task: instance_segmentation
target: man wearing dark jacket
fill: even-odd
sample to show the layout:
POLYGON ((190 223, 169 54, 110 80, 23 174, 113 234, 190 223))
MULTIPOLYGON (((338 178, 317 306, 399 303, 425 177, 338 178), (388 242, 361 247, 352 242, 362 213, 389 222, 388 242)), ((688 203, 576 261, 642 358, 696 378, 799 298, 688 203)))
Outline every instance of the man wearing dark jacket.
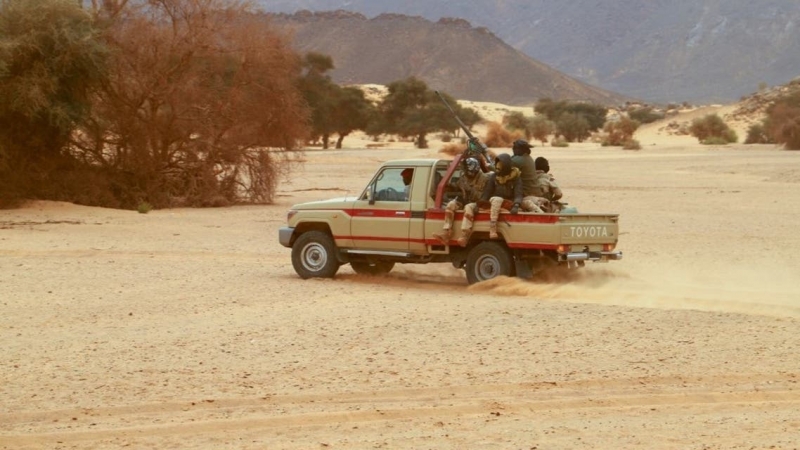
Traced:
POLYGON ((523 187, 521 173, 519 169, 513 166, 510 155, 506 154, 500 154, 495 162, 496 171, 490 175, 483 193, 481 200, 490 202, 490 227, 489 231, 491 240, 498 238, 497 229, 497 222, 499 215, 501 209, 509 209, 511 214, 517 214, 522 203, 523 197, 523 187))
POLYGON ((541 205, 547 203, 546 199, 539 197, 534 193, 537 191, 537 173, 535 161, 531 156, 531 149, 533 146, 523 139, 518 139, 512 143, 512 150, 514 155, 511 159, 513 166, 520 169, 523 189, 523 199, 520 205, 524 211, 531 211, 537 213, 544 213, 541 205))

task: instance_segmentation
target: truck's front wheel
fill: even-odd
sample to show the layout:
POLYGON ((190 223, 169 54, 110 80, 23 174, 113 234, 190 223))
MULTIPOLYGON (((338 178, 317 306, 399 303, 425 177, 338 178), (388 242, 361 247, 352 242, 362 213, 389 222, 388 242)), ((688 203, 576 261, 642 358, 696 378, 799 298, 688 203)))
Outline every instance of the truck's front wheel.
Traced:
POLYGON ((472 284, 494 278, 498 276, 512 276, 514 267, 513 258, 510 252, 502 243, 495 241, 485 241, 474 247, 468 254, 465 268, 468 282, 472 284))
POLYGON ((336 246, 331 236, 325 232, 317 231, 309 231, 299 236, 292 247, 292 264, 297 274, 303 279, 312 278, 332 278, 338 270, 340 264, 336 256, 336 246))

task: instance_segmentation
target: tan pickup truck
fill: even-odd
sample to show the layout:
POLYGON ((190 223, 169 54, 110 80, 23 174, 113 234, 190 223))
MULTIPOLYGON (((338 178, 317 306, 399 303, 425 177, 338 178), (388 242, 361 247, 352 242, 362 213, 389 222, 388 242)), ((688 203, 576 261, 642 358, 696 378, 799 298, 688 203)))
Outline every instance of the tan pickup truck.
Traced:
POLYGON ((489 239, 489 213, 482 210, 476 215, 473 232, 466 248, 457 244, 463 212, 458 212, 455 218, 452 241, 445 246, 433 237, 434 233, 441 230, 444 222, 444 205, 458 194, 452 188, 449 181, 461 175, 460 156, 453 160, 420 159, 390 161, 383 164, 359 196, 295 204, 288 212, 287 225, 279 229, 279 241, 283 246, 292 248, 292 264, 300 278, 333 277, 341 265, 349 263, 355 272, 374 275, 387 273, 398 263, 450 263, 465 270, 468 283, 474 283, 500 276, 517 276, 529 278, 535 273, 553 268, 576 268, 584 266, 585 261, 603 262, 622 259, 622 253, 615 250, 619 235, 617 214, 567 214, 501 213, 498 228, 499 239, 489 239), (410 184, 405 185, 403 174, 410 178, 410 184))

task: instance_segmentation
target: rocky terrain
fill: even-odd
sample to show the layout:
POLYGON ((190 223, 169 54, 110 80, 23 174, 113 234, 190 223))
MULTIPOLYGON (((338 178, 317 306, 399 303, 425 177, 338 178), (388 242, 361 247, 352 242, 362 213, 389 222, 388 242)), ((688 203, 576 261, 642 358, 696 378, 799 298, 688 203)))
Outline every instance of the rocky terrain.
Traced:
POLYGON ((490 101, 514 105, 530 104, 543 97, 590 101, 610 105, 619 104, 631 98, 595 87, 565 75, 509 46, 486 28, 474 27, 464 20, 444 19, 433 22, 420 17, 386 14, 370 19, 360 14, 338 11, 323 13, 306 13, 267 15, 265 19, 292 34, 295 47, 302 52, 312 51, 331 55, 336 68, 330 73, 335 82, 346 84, 384 84, 414 76, 423 80, 433 89, 441 89, 458 98, 477 101, 490 101))
MULTIPOLYGON (((800 3, 794 0, 707 0, 690 2, 622 0, 605 1, 577 0, 564 3, 547 0, 471 0, 455 2, 372 0, 259 0, 258 5, 265 10, 276 12, 294 12, 301 9, 320 11, 343 9, 373 17, 386 13, 398 13, 423 17, 434 22, 444 17, 465 19, 477 27, 484 27, 512 47, 570 76, 611 91, 652 102, 728 103, 757 90, 760 84, 775 85, 784 84, 800 74, 800 3)), ((438 42, 430 41, 428 45, 435 46, 438 42)))

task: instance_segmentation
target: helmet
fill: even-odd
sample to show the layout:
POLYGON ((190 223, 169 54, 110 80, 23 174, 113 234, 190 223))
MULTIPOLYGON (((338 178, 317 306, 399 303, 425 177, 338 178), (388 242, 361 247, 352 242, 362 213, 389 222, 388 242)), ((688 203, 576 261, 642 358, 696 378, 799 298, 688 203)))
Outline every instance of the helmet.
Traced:
POLYGON ((473 176, 479 172, 481 168, 480 163, 476 158, 468 157, 464 163, 466 172, 469 176, 473 176))
POLYGON ((512 143, 512 148, 514 155, 518 156, 528 154, 530 154, 530 150, 533 146, 523 139, 518 139, 512 143))

